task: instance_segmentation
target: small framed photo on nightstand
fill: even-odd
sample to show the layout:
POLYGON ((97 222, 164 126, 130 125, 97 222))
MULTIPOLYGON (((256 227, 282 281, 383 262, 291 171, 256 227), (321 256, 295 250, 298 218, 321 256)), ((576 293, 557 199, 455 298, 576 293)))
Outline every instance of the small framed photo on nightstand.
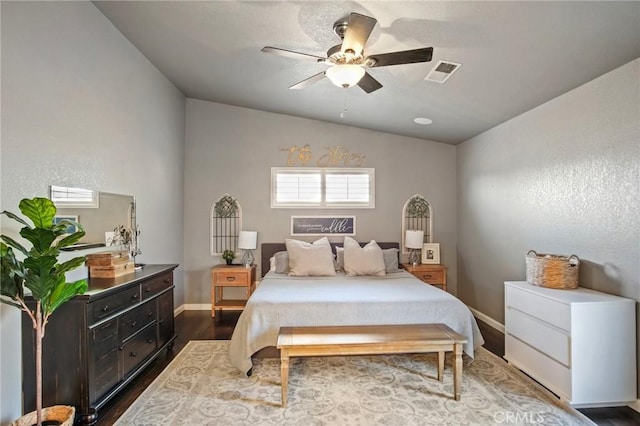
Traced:
POLYGON ((422 251, 422 264, 440 264, 440 243, 424 243, 422 251))

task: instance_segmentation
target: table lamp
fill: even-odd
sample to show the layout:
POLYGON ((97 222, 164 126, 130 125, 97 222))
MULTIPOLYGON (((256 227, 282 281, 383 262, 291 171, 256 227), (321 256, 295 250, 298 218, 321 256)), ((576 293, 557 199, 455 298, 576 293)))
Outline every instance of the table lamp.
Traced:
POLYGON ((419 251, 423 248, 424 238, 424 231, 420 230, 407 230, 405 237, 405 247, 410 249, 409 261, 414 267, 418 264, 420 260, 419 251))
POLYGON ((252 251, 257 248, 257 231, 241 231, 239 235, 238 242, 238 248, 244 250, 242 259, 242 263, 245 267, 249 267, 253 264, 254 258, 252 251))

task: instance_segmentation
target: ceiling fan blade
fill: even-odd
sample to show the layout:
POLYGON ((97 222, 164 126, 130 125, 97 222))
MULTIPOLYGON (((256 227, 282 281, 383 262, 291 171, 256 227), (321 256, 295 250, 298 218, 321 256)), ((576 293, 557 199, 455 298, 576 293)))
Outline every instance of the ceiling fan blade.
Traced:
POLYGON ((427 48, 423 48, 411 50, 394 52, 383 54, 371 55, 366 58, 365 61, 371 67, 377 67, 395 65, 414 63, 427 62, 431 61, 433 52, 432 46, 427 48))
POLYGON ((341 51, 345 52, 349 50, 353 51, 355 55, 360 55, 364 49, 364 47, 373 29, 377 22, 374 18, 356 13, 351 13, 349 16, 347 29, 342 44, 341 51))
POLYGON ((325 72, 321 72, 319 73, 314 75, 294 85, 289 87, 289 89, 301 89, 305 88, 318 81, 325 77, 325 72))
POLYGON ((382 84, 372 77, 369 73, 365 73, 364 75, 357 84, 361 88, 367 93, 370 93, 383 87, 382 84))
POLYGON ((265 46, 260 50, 265 53, 269 53, 290 58, 297 59, 312 60, 316 62, 324 62, 327 58, 314 55, 292 51, 280 48, 273 47, 269 46, 265 46))

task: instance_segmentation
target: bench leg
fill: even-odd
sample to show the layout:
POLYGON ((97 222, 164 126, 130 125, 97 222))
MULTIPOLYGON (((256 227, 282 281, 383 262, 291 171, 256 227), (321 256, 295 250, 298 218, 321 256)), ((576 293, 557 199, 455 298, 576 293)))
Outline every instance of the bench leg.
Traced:
POLYGON ((286 407, 287 403, 288 379, 289 365, 289 357, 287 349, 281 349, 281 392, 282 390, 281 403, 283 408, 286 407))
POLYGON ((462 375, 462 371, 463 367, 462 362, 462 345, 457 342, 454 346, 454 364, 453 368, 454 372, 454 396, 456 401, 460 400, 461 395, 462 375))
POLYGON ((438 355, 438 364, 437 377, 438 381, 442 381, 443 380, 443 376, 445 357, 445 352, 443 351, 439 351, 437 357, 438 355))

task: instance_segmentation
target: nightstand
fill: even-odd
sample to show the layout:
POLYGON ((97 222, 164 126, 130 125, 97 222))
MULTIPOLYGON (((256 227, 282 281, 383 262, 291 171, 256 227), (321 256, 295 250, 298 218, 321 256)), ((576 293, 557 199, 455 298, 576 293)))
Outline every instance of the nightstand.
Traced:
POLYGON ((245 287, 247 300, 255 289, 256 273, 256 266, 246 267, 242 265, 227 265, 221 264, 211 268, 212 287, 211 292, 212 317, 215 317, 215 310, 243 310, 246 304, 246 299, 224 299, 223 294, 224 287, 245 287))
POLYGON ((447 272, 447 267, 442 264, 419 264, 415 266, 408 264, 402 264, 403 268, 424 282, 432 285, 441 287, 446 292, 447 272))

